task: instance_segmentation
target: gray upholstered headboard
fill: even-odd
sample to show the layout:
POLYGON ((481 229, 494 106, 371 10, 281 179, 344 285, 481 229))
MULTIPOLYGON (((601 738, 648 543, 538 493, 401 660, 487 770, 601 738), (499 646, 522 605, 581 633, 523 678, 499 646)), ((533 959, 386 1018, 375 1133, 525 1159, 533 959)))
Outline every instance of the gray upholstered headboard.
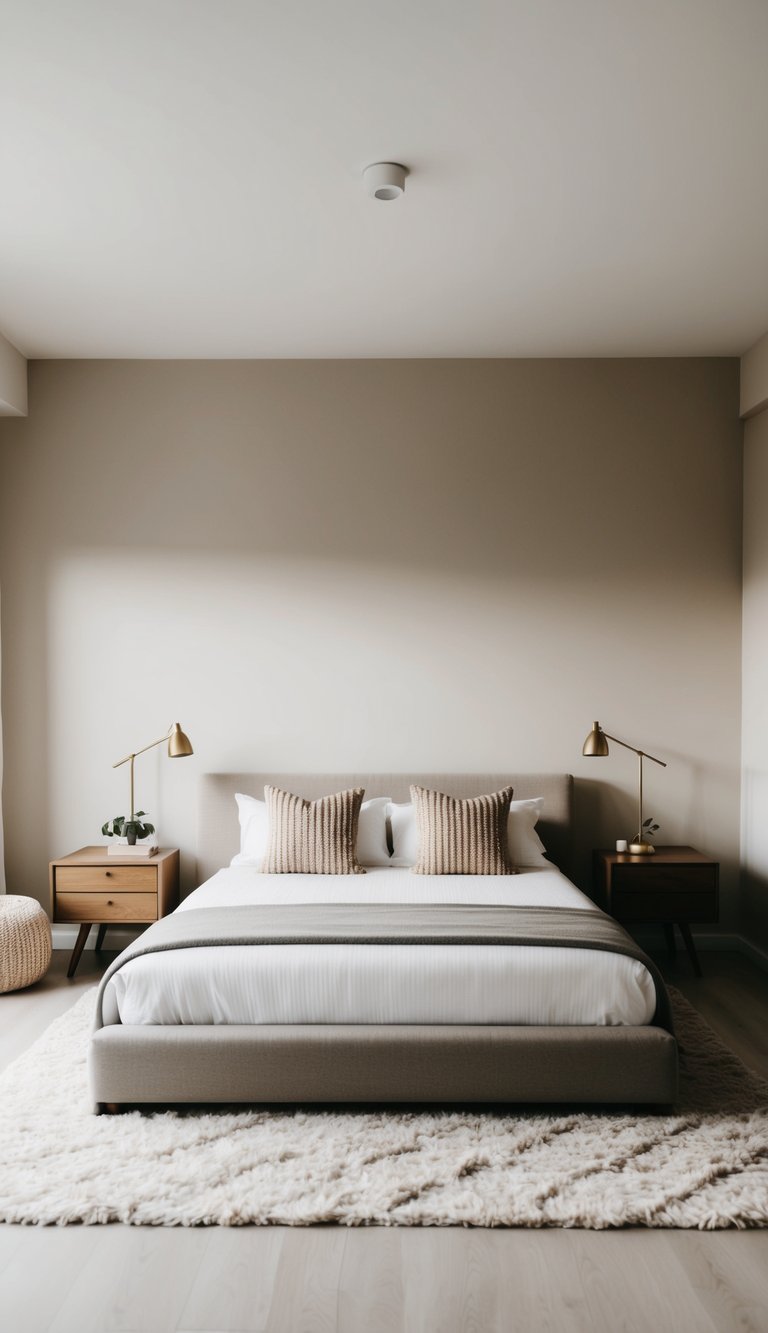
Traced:
POLYGON ((409 787, 412 782, 460 797, 469 797, 497 790, 511 783, 517 800, 540 796, 544 797, 544 811, 537 828, 551 858, 566 874, 570 874, 572 850, 572 808, 573 778, 566 774, 371 774, 249 774, 211 773, 202 776, 199 792, 197 850, 197 883, 201 883, 228 864, 239 849, 239 825, 234 794, 239 791, 262 799, 265 782, 279 786, 311 799, 351 787, 362 786, 368 797, 385 795, 396 801, 409 801, 409 787))

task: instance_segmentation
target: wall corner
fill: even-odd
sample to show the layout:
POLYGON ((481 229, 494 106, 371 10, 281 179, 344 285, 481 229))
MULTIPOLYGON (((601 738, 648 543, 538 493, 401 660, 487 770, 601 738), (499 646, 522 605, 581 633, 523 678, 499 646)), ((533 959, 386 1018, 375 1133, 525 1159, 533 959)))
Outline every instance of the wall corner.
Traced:
POLYGON ((743 354, 740 360, 740 416, 746 419, 768 408, 768 332, 743 354))
POLYGON ((6 338, 0 333, 0 416, 26 416, 28 409, 27 369, 27 358, 6 338))

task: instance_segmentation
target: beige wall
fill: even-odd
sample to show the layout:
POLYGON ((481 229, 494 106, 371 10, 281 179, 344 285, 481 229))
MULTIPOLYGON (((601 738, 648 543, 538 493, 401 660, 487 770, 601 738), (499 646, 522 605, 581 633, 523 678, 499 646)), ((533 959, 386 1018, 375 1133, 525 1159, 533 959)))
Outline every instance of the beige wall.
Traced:
POLYGON ((743 928, 746 935, 764 948, 768 948, 768 520, 768 410, 746 422, 744 426, 744 575, 743 598, 743 689, 742 786, 743 928))
POLYGON ((180 720, 195 744, 195 758, 172 764, 157 751, 137 760, 138 796, 167 841, 182 845, 190 879, 196 776, 211 768, 571 770, 578 779, 580 876, 586 879, 590 846, 633 833, 635 760, 616 746, 607 760, 583 760, 580 747, 592 720, 668 759, 670 768, 647 773, 647 809, 662 822, 662 841, 691 841, 723 862, 724 926, 735 925, 739 815, 741 477, 737 361, 473 361, 454 362, 32 363, 29 419, 0 422, 0 573, 3 589, 3 689, 6 753, 5 808, 9 890, 44 896, 47 858, 97 839, 101 822, 126 807, 127 773, 110 769, 113 760, 180 720))

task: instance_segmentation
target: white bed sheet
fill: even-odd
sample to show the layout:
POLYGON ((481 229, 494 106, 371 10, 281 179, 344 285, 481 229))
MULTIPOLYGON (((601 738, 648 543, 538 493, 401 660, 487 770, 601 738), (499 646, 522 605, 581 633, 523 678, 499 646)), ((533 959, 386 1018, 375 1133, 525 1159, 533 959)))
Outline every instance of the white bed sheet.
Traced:
MULTIPOLYGON (((104 1007, 105 1021, 129 1024, 410 1023, 643 1025, 651 1021, 655 1008, 655 987, 646 967, 633 959, 594 950, 504 945, 344 945, 228 946, 186 949, 137 958, 123 966, 108 983, 104 1007)), ((556 869, 534 869, 512 876, 416 876, 406 869, 370 869, 365 876, 264 875, 247 867, 229 867, 218 872, 183 901, 177 911, 224 905, 325 902, 472 903, 593 907, 593 903, 556 869)))

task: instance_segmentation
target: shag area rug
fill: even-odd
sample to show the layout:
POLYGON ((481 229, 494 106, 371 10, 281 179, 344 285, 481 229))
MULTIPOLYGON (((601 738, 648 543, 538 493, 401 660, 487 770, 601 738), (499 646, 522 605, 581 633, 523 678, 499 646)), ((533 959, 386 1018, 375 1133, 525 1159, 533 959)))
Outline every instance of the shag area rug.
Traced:
POLYGON ((682 1099, 674 1114, 659 1116, 625 1111, 442 1109, 197 1109, 96 1117, 90 1112, 85 1061, 96 991, 87 993, 0 1077, 0 1221, 47 1224, 124 1222, 139 1225, 343 1224, 512 1226, 718 1228, 768 1225, 768 1086, 729 1052, 682 997, 672 992, 682 1056, 682 1099))

